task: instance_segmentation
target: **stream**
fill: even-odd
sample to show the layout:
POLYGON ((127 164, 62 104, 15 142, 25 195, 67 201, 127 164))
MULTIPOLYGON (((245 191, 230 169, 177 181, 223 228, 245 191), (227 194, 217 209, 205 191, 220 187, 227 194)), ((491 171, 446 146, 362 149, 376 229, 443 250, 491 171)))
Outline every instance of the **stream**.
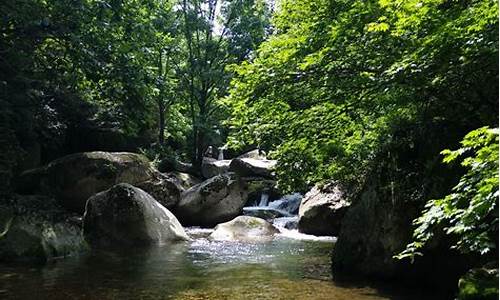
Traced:
POLYGON ((371 284, 338 284, 332 280, 330 256, 336 238, 301 234, 295 229, 297 220, 296 212, 301 199, 296 194, 270 203, 265 195, 255 206, 243 209, 245 213, 258 214, 270 212, 275 215, 271 221, 282 232, 269 242, 241 242, 213 241, 207 237, 214 229, 185 228, 192 241, 156 247, 104 250, 94 250, 86 254, 52 261, 44 265, 30 266, 23 264, 0 265, 0 299, 226 299, 230 300, 247 299, 335 299, 339 300, 392 299, 433 299, 418 292, 390 287, 376 287, 371 284))
POLYGON ((432 299, 428 296, 406 290, 381 289, 364 285, 338 285, 331 280, 330 257, 333 240, 316 239, 310 235, 309 239, 297 239, 301 235, 289 233, 277 236, 273 241, 259 243, 217 242, 206 239, 211 230, 188 227, 187 231, 193 240, 189 242, 145 249, 123 249, 111 251, 93 251, 85 255, 53 261, 45 265, 28 267, 20 265, 0 265, 0 299, 7 299, 231 299, 346 299, 351 300, 374 299, 432 299))

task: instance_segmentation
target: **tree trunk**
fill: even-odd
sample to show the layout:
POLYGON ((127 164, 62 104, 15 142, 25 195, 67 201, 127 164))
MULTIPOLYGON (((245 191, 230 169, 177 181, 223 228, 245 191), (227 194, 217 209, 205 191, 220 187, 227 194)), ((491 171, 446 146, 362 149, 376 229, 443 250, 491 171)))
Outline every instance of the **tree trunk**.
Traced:
POLYGON ((195 166, 201 170, 201 165, 202 165, 205 143, 207 123, 206 106, 205 107, 206 101, 206 94, 202 92, 201 98, 199 104, 199 113, 197 127, 197 138, 195 141, 196 153, 196 157, 195 166))
POLYGON ((198 166, 198 135, 199 129, 196 116, 192 115, 192 122, 193 126, 192 133, 192 147, 191 152, 192 150, 191 157, 191 161, 193 165, 193 167, 197 170, 201 170, 201 162, 198 166))
POLYGON ((163 146, 164 145, 164 141, 165 121, 165 107, 163 101, 159 100, 161 101, 158 101, 158 111, 159 115, 157 116, 159 117, 158 122, 158 141, 159 145, 163 146))
POLYGON ((198 137, 196 143, 197 152, 196 163, 196 167, 198 167, 201 171, 201 167, 203 160, 204 140, 204 132, 203 128, 199 128, 198 131, 198 137))

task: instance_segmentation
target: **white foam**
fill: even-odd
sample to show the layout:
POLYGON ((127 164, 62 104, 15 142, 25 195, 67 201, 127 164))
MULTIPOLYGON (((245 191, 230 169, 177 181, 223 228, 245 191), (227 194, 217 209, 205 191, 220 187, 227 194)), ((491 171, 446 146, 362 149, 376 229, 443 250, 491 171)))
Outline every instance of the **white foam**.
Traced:
POLYGON ((289 238, 299 240, 305 240, 316 241, 329 242, 333 243, 336 242, 337 238, 332 236, 318 236, 306 234, 298 232, 298 230, 291 230, 284 228, 280 228, 281 233, 280 231, 279 237, 289 238))

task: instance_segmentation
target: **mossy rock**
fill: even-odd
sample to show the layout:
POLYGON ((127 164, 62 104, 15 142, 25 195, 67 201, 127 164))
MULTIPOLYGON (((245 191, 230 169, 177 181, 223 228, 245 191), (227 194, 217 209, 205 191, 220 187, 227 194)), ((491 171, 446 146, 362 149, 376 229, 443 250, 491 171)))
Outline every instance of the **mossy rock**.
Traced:
POLYGON ((459 287, 458 300, 490 300, 498 299, 499 295, 498 288, 499 288, 498 283, 499 279, 498 274, 498 268, 482 267, 484 268, 473 269, 468 272, 459 280, 459 287))
POLYGON ((189 239, 176 217, 150 195, 141 189, 125 183, 115 185, 109 189, 93 196, 88 200, 84 217, 84 233, 87 240, 94 246, 145 246, 163 244, 176 241, 183 241, 189 239))
POLYGON ((43 262, 54 258, 74 255, 87 250, 88 246, 83 237, 81 223, 76 215, 67 212, 58 206, 54 199, 41 196, 13 196, 0 204, 0 261, 34 261, 43 262))
POLYGON ((248 197, 246 187, 239 177, 232 173, 226 173, 211 178, 199 184, 192 187, 181 194, 181 199, 174 211, 176 215, 184 226, 197 226, 212 227, 220 223, 228 221, 241 214, 248 197))
POLYGON ((279 230, 270 223, 263 219, 249 216, 239 216, 228 222, 217 225, 214 231, 210 236, 210 239, 228 241, 267 241, 273 238, 275 234, 279 234, 279 230))
POLYGON ((20 177, 17 191, 22 194, 41 193, 55 197, 66 209, 79 213, 83 213, 87 199, 94 194, 107 189, 118 183, 137 184, 154 178, 159 173, 151 165, 148 159, 143 155, 125 152, 105 152, 97 151, 72 154, 53 161, 43 168, 24 172, 20 177))

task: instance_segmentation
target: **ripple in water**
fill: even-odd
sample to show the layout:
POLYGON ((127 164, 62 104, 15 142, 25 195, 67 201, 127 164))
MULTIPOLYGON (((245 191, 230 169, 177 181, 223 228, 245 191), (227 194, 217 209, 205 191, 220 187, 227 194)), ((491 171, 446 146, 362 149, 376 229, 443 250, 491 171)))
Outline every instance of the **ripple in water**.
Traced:
POLYGON ((188 230, 193 241, 148 249, 123 249, 119 251, 97 251, 78 257, 68 258, 40 266, 29 267, 12 265, 0 266, 0 299, 229 299, 233 300, 246 299, 332 299, 340 300, 393 299, 432 299, 428 296, 407 290, 389 292, 366 286, 341 286, 331 281, 330 258, 333 243, 319 240, 299 239, 290 238, 285 232, 270 242, 251 243, 212 241, 206 238, 212 230, 193 228, 188 230))

